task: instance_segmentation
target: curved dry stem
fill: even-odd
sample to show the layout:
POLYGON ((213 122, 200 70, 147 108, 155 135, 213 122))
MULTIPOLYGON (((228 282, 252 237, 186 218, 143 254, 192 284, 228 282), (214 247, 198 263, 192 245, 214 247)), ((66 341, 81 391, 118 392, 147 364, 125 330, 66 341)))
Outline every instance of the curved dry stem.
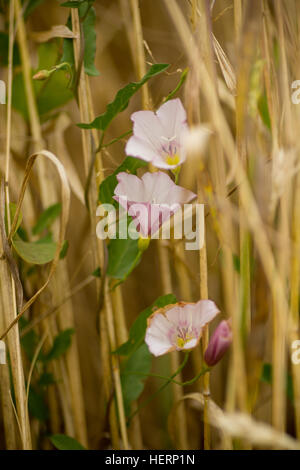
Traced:
POLYGON ((28 407, 28 403, 30 387, 31 380, 35 365, 37 361, 39 354, 46 339, 48 332, 46 331, 38 344, 31 363, 27 381, 26 392, 26 403, 28 407))
MULTIPOLYGON (((262 448, 276 448, 292 450, 300 450, 300 442, 284 433, 274 430, 271 426, 253 419, 245 413, 224 413, 222 409, 217 406, 211 399, 208 406, 208 418, 211 424, 219 430, 223 434, 225 433, 235 438, 243 439, 255 446, 262 448)), ((199 393, 191 393, 184 396, 181 400, 194 400, 193 407, 198 409, 203 410, 205 405, 205 399, 203 395, 199 393)), ((181 404, 177 401, 170 413, 169 420, 174 419, 176 408, 181 404)))
POLYGON ((17 207, 8 238, 8 242, 11 243, 12 235, 14 234, 21 209, 25 193, 30 177, 33 166, 38 156, 43 156, 47 158, 56 166, 61 182, 61 194, 62 208, 60 218, 60 225, 59 236, 55 253, 49 272, 48 276, 45 282, 41 287, 26 303, 16 317, 10 324, 5 331, 0 337, 0 340, 4 338, 14 325, 18 322, 20 318, 25 312, 35 301, 49 283, 56 269, 64 240, 69 213, 70 199, 70 189, 66 173, 64 167, 58 159, 52 152, 46 150, 42 150, 39 152, 35 153, 29 157, 26 167, 25 174, 17 204, 17 207))

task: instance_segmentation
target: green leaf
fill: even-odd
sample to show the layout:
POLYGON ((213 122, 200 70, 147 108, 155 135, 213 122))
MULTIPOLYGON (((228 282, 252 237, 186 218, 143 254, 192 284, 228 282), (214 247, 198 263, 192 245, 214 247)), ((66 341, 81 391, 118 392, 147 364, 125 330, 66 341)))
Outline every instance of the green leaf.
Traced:
POLYGON ((45 421, 48 419, 49 415, 49 411, 44 399, 44 395, 43 394, 38 392, 34 389, 30 387, 28 399, 28 405, 30 414, 34 417, 40 421, 45 421))
MULTIPOLYGON (((59 70, 54 73, 45 81, 32 80, 39 113, 46 120, 46 115, 55 109, 61 107, 71 99, 73 98, 73 92, 68 88, 69 78, 64 70, 59 70)), ((38 66, 36 70, 32 71, 32 75, 39 70, 48 70, 57 64, 60 53, 57 41, 51 41, 40 45, 38 49, 38 66)), ((14 75, 13 88, 12 105, 28 122, 28 111, 24 84, 23 75, 21 72, 14 75)))
POLYGON ((273 51, 274 61, 276 68, 279 66, 280 62, 280 54, 281 54, 280 50, 280 46, 277 38, 275 37, 274 36, 273 45, 273 51))
MULTIPOLYGON (((262 381, 271 385, 272 383, 272 379, 273 373, 272 368, 272 364, 268 363, 264 363, 263 365, 261 377, 261 381, 262 381)), ((288 373, 286 376, 286 392, 288 397, 291 402, 292 404, 294 400, 293 388, 293 384, 292 375, 288 373)))
POLYGON ((80 443, 73 438, 66 435, 58 434, 50 436, 50 440, 55 448, 59 450, 87 450, 80 443))
POLYGON ((50 241, 26 242, 15 236, 12 240, 12 244, 17 253, 22 259, 28 263, 43 265, 53 260, 55 254, 57 243, 50 241))
POLYGON ((26 229, 24 229, 24 228, 20 226, 17 231, 18 236, 24 241, 28 241, 29 239, 26 229))
POLYGON ((240 257, 236 254, 234 254, 232 255, 233 259, 233 264, 234 268, 237 273, 240 273, 240 257))
POLYGON ((53 233, 49 232, 47 234, 35 242, 37 243, 37 244, 53 242, 52 234, 53 233))
POLYGON ((138 240, 134 240, 130 238, 125 239, 111 239, 108 246, 108 261, 107 274, 112 278, 124 281, 136 266, 140 260, 141 253, 138 247, 138 240))
MULTIPOLYGON (((0 65, 6 67, 8 64, 8 56, 9 42, 9 38, 8 34, 2 31, 0 33, 0 65)), ((14 45, 13 54, 13 65, 16 66, 20 65, 20 58, 19 49, 17 44, 15 41, 14 45)))
MULTIPOLYGON (((91 76, 98 76, 99 72, 96 68, 94 64, 96 51, 96 32, 95 28, 96 22, 96 16, 94 8, 90 8, 88 13, 83 23, 84 47, 84 67, 85 73, 91 76)), ((72 66, 74 66, 74 59, 73 40, 65 38, 63 42, 63 54, 61 62, 68 62, 72 66)), ((77 5, 77 9, 79 6, 79 14, 82 19, 85 14, 86 10, 89 6, 85 1, 81 5, 77 5)), ((71 30, 72 28, 71 21, 69 18, 67 25, 71 30)))
POLYGON ((46 387, 48 386, 56 383, 56 381, 52 373, 44 372, 40 377, 38 383, 39 386, 42 387, 46 387))
POLYGON ((141 394, 144 388, 144 382, 146 378, 142 376, 131 374, 132 373, 141 373, 146 374, 150 373, 152 362, 152 356, 146 344, 144 343, 134 352, 122 367, 121 374, 121 380, 124 404, 125 412, 126 416, 129 416, 131 412, 131 405, 132 401, 137 400, 141 394))
POLYGON ((130 83, 120 90, 119 90, 114 99, 107 107, 106 111, 101 115, 97 117, 94 121, 89 124, 83 123, 77 125, 80 127, 86 129, 90 129, 95 128, 104 131, 106 130, 111 122, 118 114, 126 109, 129 103, 130 98, 151 78, 163 72, 168 68, 169 64, 153 64, 150 68, 144 77, 138 82, 132 82, 130 83))
POLYGON ((33 228, 32 231, 33 234, 36 235, 40 233, 47 228, 49 228, 56 218, 60 215, 61 211, 61 203, 57 203, 48 207, 40 216, 37 222, 33 228))
POLYGON ((272 365, 268 363, 264 363, 263 365, 261 377, 261 380, 266 383, 271 384, 272 380, 272 365))
POLYGON ((168 94, 167 96, 164 100, 164 102, 166 102, 173 98, 180 89, 184 83, 187 77, 188 71, 189 69, 187 68, 185 69, 184 69, 181 75, 179 82, 173 91, 168 94))
POLYGON ((147 318, 156 310, 164 307, 168 305, 177 303, 176 297, 172 294, 168 294, 158 298, 153 304, 140 313, 130 328, 129 337, 128 341, 121 345, 114 353, 124 356, 132 355, 142 343, 143 343, 146 331, 147 325, 147 318))
POLYGON ((72 338, 73 333, 74 335, 74 329, 66 329, 58 334, 54 339, 54 341, 51 349, 47 355, 46 354, 45 359, 46 361, 50 361, 56 359, 57 359, 65 353, 69 348, 71 344, 72 338))
POLYGON ((262 94, 259 99, 257 104, 259 112, 263 122, 268 129, 271 130, 271 121, 268 106, 267 98, 266 94, 262 94))
POLYGON ((25 90, 22 72, 19 72, 14 76, 13 81, 12 107, 16 110, 22 115, 24 119, 28 121, 28 111, 25 90))
POLYGON ((79 6, 80 6, 87 0, 80 0, 76 1, 68 1, 61 4, 60 6, 64 7, 75 8, 79 8, 79 6))
POLYGON ((128 172, 132 174, 136 174, 137 169, 146 166, 148 163, 145 161, 129 156, 130 157, 126 157, 122 164, 114 171, 112 175, 110 175, 100 184, 99 191, 99 200, 102 204, 107 203, 117 205, 116 201, 113 198, 115 187, 118 185, 117 176, 120 172, 128 172))
MULTIPOLYGON (((96 14, 94 8, 90 8, 90 9, 83 23, 83 29, 85 45, 84 58, 84 67, 86 75, 94 76, 98 76, 99 72, 96 68, 94 63, 95 59, 96 51, 96 28, 95 30, 96 22, 96 14)), ((84 16, 85 12, 85 6, 79 8, 80 16, 84 16)))
MULTIPOLYGON (((35 352, 39 342, 39 338, 35 331, 32 329, 25 335, 21 337, 21 344, 27 356, 30 361, 33 359, 35 352)), ((29 323, 29 321, 23 316, 19 319, 19 324, 21 332, 29 323)))
POLYGON ((99 278, 101 278, 101 268, 99 267, 95 269, 92 273, 93 276, 99 278))
MULTIPOLYGON (((107 273, 110 277, 124 281, 136 266, 140 260, 141 256, 141 252, 138 245, 138 240, 134 240, 130 238, 124 239, 115 238, 117 239, 111 239, 108 246, 108 264, 107 273)), ((108 203, 117 206, 118 204, 113 198, 115 188, 118 183, 117 178, 118 173, 124 171, 136 174, 137 169, 146 165, 148 163, 132 157, 126 157, 122 164, 116 169, 114 173, 106 178, 101 184, 99 188, 99 200, 103 203, 108 203)))
POLYGON ((80 0, 76 1, 67 1, 61 4, 60 6, 65 7, 75 8, 79 8, 81 6, 85 3, 90 4, 94 3, 95 0, 80 0))
POLYGON ((65 240, 63 243, 62 249, 61 249, 59 257, 61 259, 65 258, 67 254, 69 246, 69 244, 68 240, 65 240))
MULTIPOLYGON (((68 88, 69 82, 69 77, 65 70, 58 70, 50 76, 49 79, 44 82, 34 81, 37 97, 39 114, 44 115, 49 112, 66 104, 69 100, 73 99, 73 92, 68 88)), ((49 69, 58 63, 59 56, 58 41, 41 44, 39 47, 39 63, 38 70, 49 69)))

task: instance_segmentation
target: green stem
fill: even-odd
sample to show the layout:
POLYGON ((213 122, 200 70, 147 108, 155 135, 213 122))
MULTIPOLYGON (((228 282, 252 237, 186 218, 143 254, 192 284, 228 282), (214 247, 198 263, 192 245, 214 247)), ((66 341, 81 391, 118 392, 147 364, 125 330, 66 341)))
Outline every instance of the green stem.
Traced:
POLYGON ((67 85, 67 88, 70 89, 72 88, 72 84, 74 79, 74 74, 72 66, 67 62, 64 62, 54 67, 56 71, 59 70, 67 69, 70 73, 70 77, 69 81, 67 85))
POLYGON ((171 171, 174 176, 175 184, 178 184, 179 180, 180 170, 181 172, 181 166, 176 167, 175 169, 171 170, 171 171))
POLYGON ((156 396, 172 382, 172 379, 178 375, 179 375, 185 366, 188 360, 189 354, 189 352, 186 353, 183 361, 179 367, 167 380, 159 389, 140 405, 128 418, 128 423, 130 423, 131 419, 151 402, 156 396))
POLYGON ((175 89, 171 92, 169 94, 163 101, 163 103, 167 102, 168 101, 173 98, 173 97, 179 90, 184 83, 187 77, 188 69, 187 67, 182 73, 181 76, 180 80, 175 89))
MULTIPOLYGON (((112 140, 106 144, 102 145, 102 148, 104 148, 108 147, 113 144, 117 142, 125 137, 126 137, 131 134, 132 134, 132 132, 134 131, 130 130, 128 131, 116 138, 112 140)), ((98 149, 97 151, 99 151, 98 149)))
POLYGON ((84 15, 80 18, 80 22, 83 24, 89 13, 89 12, 91 9, 93 5, 91 1, 87 8, 87 10, 84 15))
POLYGON ((104 132, 103 130, 100 139, 100 143, 97 150, 92 149, 92 157, 89 168, 85 188, 84 195, 86 207, 89 209, 89 201, 88 199, 91 182, 92 177, 96 158, 97 152, 98 154, 101 150, 104 137, 104 132))
POLYGON ((157 374, 149 373, 135 372, 123 373, 123 375, 138 375, 148 377, 152 377, 167 380, 169 384, 171 382, 181 386, 187 386, 192 384, 195 382, 202 376, 211 370, 211 368, 207 367, 203 367, 201 371, 194 377, 190 380, 189 381, 181 382, 175 380, 169 377, 157 374))

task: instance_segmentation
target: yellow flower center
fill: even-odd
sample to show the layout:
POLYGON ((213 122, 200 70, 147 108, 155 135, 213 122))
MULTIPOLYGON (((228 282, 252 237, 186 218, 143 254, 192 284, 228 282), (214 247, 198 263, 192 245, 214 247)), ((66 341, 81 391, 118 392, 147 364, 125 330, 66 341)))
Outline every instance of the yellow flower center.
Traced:
POLYGON ((176 339, 176 344, 178 348, 183 348, 185 345, 187 343, 193 339, 195 337, 187 332, 186 331, 183 335, 181 331, 180 333, 176 339))
POLYGON ((180 162, 180 158, 178 154, 177 153, 173 155, 169 154, 166 158, 166 163, 169 165, 176 165, 180 162))

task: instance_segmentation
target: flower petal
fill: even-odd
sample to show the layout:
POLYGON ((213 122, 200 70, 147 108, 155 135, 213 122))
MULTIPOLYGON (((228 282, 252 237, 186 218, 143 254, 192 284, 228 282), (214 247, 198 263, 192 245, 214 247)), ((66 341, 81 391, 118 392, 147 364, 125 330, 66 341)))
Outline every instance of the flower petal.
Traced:
POLYGON ((116 187, 114 192, 115 196, 126 197, 128 201, 141 202, 147 202, 147 197, 145 193, 145 188, 142 180, 135 175, 129 174, 125 172, 122 172, 117 175, 118 184, 116 187))
POLYGON ((130 203, 129 206, 128 214, 133 217, 137 229, 143 236, 147 237, 151 231, 151 219, 150 217, 151 213, 150 209, 151 207, 149 203, 130 203))
POLYGON ((157 116, 154 112, 150 111, 139 111, 132 114, 131 119, 134 123, 133 127, 133 131, 134 135, 142 141, 148 144, 153 151, 154 152, 160 154, 161 144, 161 137, 164 131, 161 123, 157 116))
POLYGON ((175 136, 179 139, 179 137, 183 132, 187 130, 187 119, 186 112, 182 104, 181 100, 179 98, 172 100, 170 100, 165 103, 158 109, 156 113, 165 131, 164 137, 171 138, 175 136))
POLYGON ((186 158, 186 154, 184 142, 184 137, 187 132, 188 128, 186 121, 186 113, 180 100, 176 99, 169 101, 161 106, 156 113, 149 111, 141 111, 134 113, 131 117, 133 124, 133 135, 128 141, 125 150, 127 155, 131 155, 153 163, 157 168, 168 169, 173 169, 182 164, 186 158), (169 157, 176 155, 176 164, 167 163, 169 157))
POLYGON ((197 335, 200 335, 203 327, 208 323, 214 319, 216 315, 220 312, 213 301, 209 300, 201 300, 196 303, 188 303, 174 307, 166 312, 166 316, 169 321, 175 326, 184 327, 191 327, 197 335))
POLYGON ((180 350, 186 350, 194 348, 198 343, 200 339, 203 327, 215 317, 220 312, 212 300, 201 300, 195 304, 189 303, 179 303, 165 308, 154 314, 148 323, 145 340, 149 347, 150 351, 155 355, 162 355, 175 349, 180 350))
POLYGON ((196 198, 196 194, 177 185, 173 181, 167 174, 159 171, 154 173, 145 173, 142 178, 145 186, 145 192, 147 196, 147 200, 150 200, 155 203, 160 204, 168 204, 170 207, 174 204, 182 204, 190 202, 192 199, 196 198))
POLYGON ((113 197, 128 213, 136 219, 135 222, 137 229, 145 236, 156 233, 162 224, 170 218, 175 212, 179 210, 181 205, 188 202, 196 197, 194 193, 176 185, 167 174, 158 171, 153 173, 148 172, 143 175, 141 179, 134 175, 122 172, 117 175, 118 183, 115 189, 115 194, 113 197))
POLYGON ((152 161, 153 166, 154 166, 159 169, 171 170, 174 169, 182 164, 185 160, 185 156, 181 158, 180 158, 179 162, 175 165, 171 165, 165 161, 165 160, 161 154, 159 155, 157 155, 152 161))
POLYGON ((144 140, 143 140, 135 135, 128 140, 128 141, 125 148, 125 152, 126 154, 131 156, 136 157, 149 162, 155 160, 158 156, 157 152, 155 151, 148 141, 144 140))
POLYGON ((180 208, 180 207, 179 203, 176 207, 170 207, 169 205, 165 204, 152 204, 151 207, 151 213, 150 217, 151 223, 151 235, 153 235, 157 233, 162 224, 168 220, 174 213, 174 212, 180 208))
POLYGON ((214 302, 210 300, 201 300, 194 304, 187 304, 186 307, 187 309, 192 311, 192 317, 193 327, 197 330, 201 330, 204 326, 215 318, 220 312, 214 302))
POLYGON ((177 185, 174 183, 168 194, 168 200, 170 205, 174 204, 175 203, 179 203, 182 205, 187 203, 195 199, 197 196, 196 194, 182 187, 177 185))
POLYGON ((145 187, 145 193, 148 201, 155 202, 153 203, 159 204, 164 203, 168 203, 168 194, 175 184, 172 180, 167 174, 163 172, 158 171, 153 173, 147 172, 141 177, 145 187))
POLYGON ((164 315, 158 313, 154 314, 151 320, 146 332, 145 341, 149 348, 150 352, 156 356, 162 355, 175 348, 174 347, 171 342, 170 338, 172 335, 172 326, 165 317, 164 315))
POLYGON ((188 350, 194 348, 198 343, 200 339, 200 337, 196 338, 195 338, 185 343, 183 347, 179 349, 185 350, 188 350))
POLYGON ((213 333, 211 337, 207 348, 205 352, 204 358, 206 363, 210 366, 214 365, 222 358, 229 347, 232 341, 232 331, 228 321, 222 320, 213 333))
POLYGON ((183 327, 185 328, 192 324, 192 311, 189 309, 185 309, 186 306, 180 305, 175 305, 175 306, 167 311, 166 314, 167 319, 176 327, 182 328, 183 327))

